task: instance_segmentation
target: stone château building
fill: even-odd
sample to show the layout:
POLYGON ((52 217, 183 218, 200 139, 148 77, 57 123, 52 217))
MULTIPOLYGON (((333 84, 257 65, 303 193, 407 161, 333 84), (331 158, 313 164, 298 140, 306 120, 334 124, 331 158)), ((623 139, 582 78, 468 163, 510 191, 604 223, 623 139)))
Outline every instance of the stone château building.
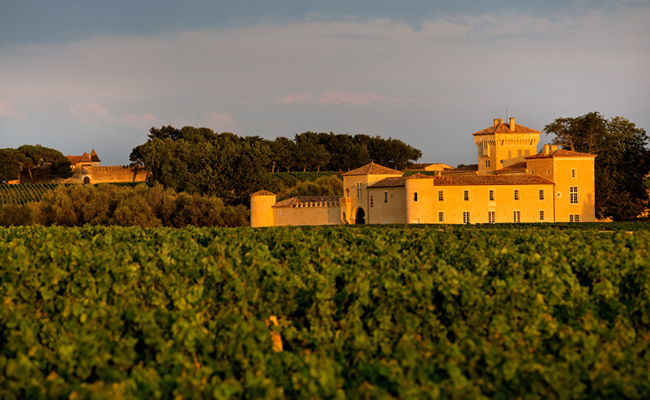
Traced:
POLYGON ((595 222, 595 204, 594 155, 570 151, 546 145, 537 153, 540 131, 516 124, 513 117, 505 124, 502 119, 495 119, 492 126, 474 133, 474 141, 478 149, 478 163, 462 169, 440 168, 435 176, 419 174, 405 177, 402 172, 372 163, 343 174, 344 192, 341 197, 298 197, 276 202, 276 195, 267 191, 260 191, 251 195, 251 227, 298 225, 410 223, 444 224, 518 222, 595 222))
POLYGON ((73 176, 61 181, 64 183, 81 183, 86 184, 105 183, 128 182, 141 182, 146 180, 147 174, 143 167, 119 166, 101 166, 101 162, 94 148, 89 155, 86 151, 80 156, 76 156, 68 155, 67 157, 71 164, 71 168, 73 172, 73 176))

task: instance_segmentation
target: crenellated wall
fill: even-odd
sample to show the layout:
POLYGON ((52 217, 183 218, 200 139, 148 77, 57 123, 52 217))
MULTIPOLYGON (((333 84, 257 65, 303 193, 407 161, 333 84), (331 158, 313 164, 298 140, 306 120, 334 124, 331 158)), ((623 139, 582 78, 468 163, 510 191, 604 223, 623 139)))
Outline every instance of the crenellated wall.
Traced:
POLYGON ((146 180, 147 174, 145 170, 140 167, 118 166, 101 166, 99 167, 86 168, 88 173, 85 175, 90 177, 90 183, 94 184, 99 183, 132 182, 141 182, 146 180))

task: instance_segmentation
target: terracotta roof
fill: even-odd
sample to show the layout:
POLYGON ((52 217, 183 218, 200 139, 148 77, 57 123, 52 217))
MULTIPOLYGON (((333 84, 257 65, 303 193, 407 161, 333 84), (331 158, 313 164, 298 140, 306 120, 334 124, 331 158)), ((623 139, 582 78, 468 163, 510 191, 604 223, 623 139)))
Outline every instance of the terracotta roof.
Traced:
POLYGON ((250 196, 276 196, 276 194, 266 190, 260 190, 256 192, 251 194, 250 196))
POLYGON ((376 164, 371 163, 361 167, 345 173, 341 176, 362 175, 402 175, 402 172, 376 164))
POLYGON ((535 155, 525 157, 525 159, 551 158, 560 157, 596 157, 596 155, 591 154, 572 151, 564 149, 557 149, 559 150, 552 151, 547 154, 541 152, 535 155))
POLYGON ((478 164, 470 164, 472 165, 467 165, 463 167, 458 168, 451 170, 446 170, 442 171, 443 176, 444 175, 461 175, 476 174, 479 168, 478 169, 478 164))
POLYGON ((408 178, 398 177, 388 177, 390 178, 385 178, 368 186, 368 188, 377 188, 394 187, 398 187, 406 185, 404 180, 408 178))
POLYGON ((527 163, 525 162, 519 162, 514 164, 513 164, 497 170, 497 172, 500 171, 508 171, 521 170, 525 170, 527 167, 527 163))
POLYGON ((87 152, 84 152, 79 161, 80 162, 91 162, 91 159, 87 152))
POLYGON ((442 169, 454 169, 454 167, 448 165, 443 163, 420 163, 416 164, 412 164, 407 170, 422 170, 428 167, 433 166, 438 167, 442 169))
POLYGON ((462 186, 485 185, 531 185, 540 184, 553 185, 553 182, 536 175, 521 174, 519 175, 476 175, 435 177, 434 186, 462 186))
POLYGON ((319 202, 330 202, 339 203, 341 196, 297 196, 277 202, 273 207, 294 207, 300 204, 306 203, 319 202))
POLYGON ((82 157, 83 156, 74 156, 68 155, 67 157, 71 164, 71 165, 75 165, 79 162, 82 157))
POLYGON ((97 154, 93 148, 90 154, 90 157, 92 162, 100 162, 102 161, 98 158, 97 154))
POLYGON ((510 124, 501 122, 497 125, 494 125, 477 132, 473 133, 473 135, 488 135, 497 133, 498 134, 510 134, 533 133, 540 133, 542 132, 520 125, 515 123, 515 130, 514 132, 510 130, 510 124))
POLYGON ((405 179, 434 179, 434 176, 418 173, 414 174, 404 178, 405 179))

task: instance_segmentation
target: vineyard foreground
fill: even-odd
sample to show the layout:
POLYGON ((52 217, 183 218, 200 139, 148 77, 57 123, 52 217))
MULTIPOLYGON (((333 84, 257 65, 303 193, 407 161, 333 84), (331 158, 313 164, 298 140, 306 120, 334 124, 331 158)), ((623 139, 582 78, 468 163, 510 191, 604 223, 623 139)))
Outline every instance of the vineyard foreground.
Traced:
POLYGON ((0 398, 376 398, 558 398, 648 398, 650 394, 650 229, 643 224, 582 225, 581 229, 553 226, 448 227, 396 226, 244 229, 153 229, 102 227, 65 228, 21 227, 0 229, 0 398))

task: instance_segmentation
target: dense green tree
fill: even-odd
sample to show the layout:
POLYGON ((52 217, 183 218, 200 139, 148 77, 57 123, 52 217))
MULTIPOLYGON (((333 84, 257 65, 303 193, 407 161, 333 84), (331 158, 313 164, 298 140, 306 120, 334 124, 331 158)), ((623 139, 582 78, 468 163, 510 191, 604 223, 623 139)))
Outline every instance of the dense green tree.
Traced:
POLYGON ((312 132, 305 132, 295 135, 296 148, 295 157, 297 166, 304 171, 309 170, 315 170, 320 171, 320 168, 326 166, 329 162, 331 157, 330 153, 326 150, 325 146, 319 143, 319 138, 317 134, 312 132))
POLYGON ((616 220, 628 220, 636 218, 646 207, 647 195, 644 180, 650 171, 650 151, 646 148, 649 139, 644 129, 637 128, 635 124, 622 117, 614 117, 608 120, 597 112, 593 112, 574 118, 559 118, 544 127, 544 133, 556 135, 553 142, 568 150, 596 154, 595 167, 596 211, 598 218, 610 217, 616 220))
POLYGON ((287 172, 294 168, 296 163, 294 156, 296 149, 296 144, 290 139, 281 136, 277 138, 270 143, 272 167, 271 172, 281 171, 283 169, 287 171, 287 172))
POLYGON ((169 127, 163 127, 160 131, 152 127, 150 138, 146 143, 133 149, 131 156, 132 161, 144 164, 152 182, 157 182, 178 192, 197 193, 219 197, 229 204, 236 204, 248 201, 249 194, 264 187, 271 164, 271 153, 269 142, 259 137, 239 137, 231 133, 218 134, 207 128, 197 128, 187 126, 179 130, 169 127))
POLYGON ((10 148, 6 148, 4 149, 0 149, 0 182, 4 182, 19 179, 20 169, 26 160, 23 154, 14 149, 10 148))
POLYGON ((62 178, 70 178, 73 174, 70 162, 62 153, 54 149, 40 146, 26 145, 18 147, 17 151, 22 154, 21 158, 22 164, 22 169, 28 172, 32 182, 43 179, 62 178))

